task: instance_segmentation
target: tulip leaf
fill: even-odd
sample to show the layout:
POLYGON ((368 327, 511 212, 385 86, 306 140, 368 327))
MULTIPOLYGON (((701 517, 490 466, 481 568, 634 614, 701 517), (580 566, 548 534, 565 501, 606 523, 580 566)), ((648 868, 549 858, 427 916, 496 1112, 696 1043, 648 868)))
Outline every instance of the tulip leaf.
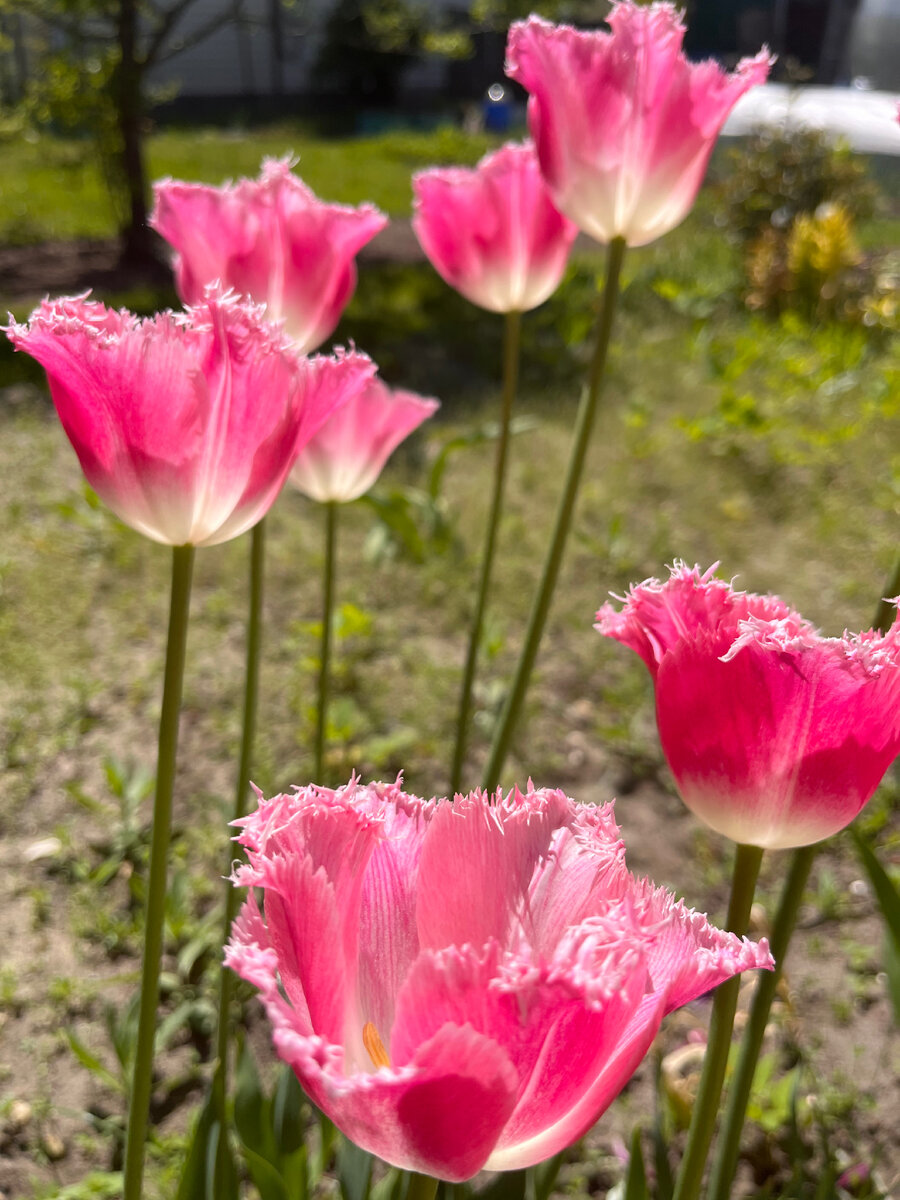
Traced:
MULTIPOLYGON (((440 1181, 437 1192, 437 1200, 472 1200, 474 1193, 469 1183, 452 1183, 440 1181)), ((401 1197, 393 1197, 392 1200, 406 1200, 405 1191, 401 1197)), ((406 1172, 403 1176, 405 1184, 407 1181, 406 1172)))
POLYGON ((479 1193, 479 1200, 525 1200, 528 1172, 524 1169, 498 1173, 491 1183, 479 1193))
POLYGON ((855 843, 861 862, 867 874, 884 921, 884 948, 883 952, 884 966, 888 981, 888 989, 895 1020, 900 1025, 900 890, 887 873, 868 843, 856 828, 851 826, 850 831, 855 843))
POLYGON ((204 1200, 238 1200, 238 1181, 237 1170, 227 1132, 217 1118, 212 1120, 206 1147, 204 1200))
POLYGON ((373 1162, 371 1154, 363 1150, 346 1138, 341 1138, 337 1151, 337 1172, 343 1200, 367 1200, 370 1188, 373 1162))
MULTIPOLYGON (((406 1173, 396 1168, 390 1168, 386 1174, 372 1187, 370 1194, 372 1200, 402 1200, 407 1181, 406 1173)), ((443 1182, 439 1184, 438 1195, 444 1196, 442 1189, 454 1187, 443 1182)))
POLYGON ((669 1156, 669 1149, 666 1135, 665 1112, 662 1072, 662 1055, 656 1055, 654 1062, 655 1081, 654 1094, 655 1099, 654 1103, 655 1115, 653 1130, 653 1150, 656 1179, 655 1192, 655 1200, 672 1200, 674 1193, 674 1179, 669 1156))
POLYGON ((234 1108, 234 1121, 239 1136, 244 1147, 255 1154, 263 1157, 273 1164, 277 1164, 278 1154, 272 1130, 271 1113, 271 1102, 267 1100, 263 1092, 255 1061, 249 1045, 245 1041, 240 1051, 235 1077, 234 1108))
POLYGON ((261 1200, 297 1200, 297 1198, 289 1193, 281 1174, 269 1161, 248 1147, 243 1146, 243 1155, 246 1166, 252 1180, 259 1194, 261 1200))
MULTIPOLYGON (((433 500, 437 500, 440 494, 450 457, 459 450, 477 446, 489 441, 496 440, 500 434, 500 422, 489 422, 450 438, 443 444, 432 465, 428 478, 428 491, 433 500)), ((515 436, 532 431, 540 426, 540 421, 532 416, 519 416, 511 418, 508 428, 508 436, 515 436)))
POLYGON ((222 1128, 216 1116, 213 1096, 209 1092, 193 1128, 175 1200, 238 1200, 238 1180, 237 1169, 227 1135, 221 1142, 222 1128))
POLYGON ((315 1113, 320 1133, 319 1149, 313 1168, 313 1182, 317 1183, 329 1168, 332 1160, 334 1149, 338 1135, 334 1124, 324 1113, 317 1109, 315 1113))
POLYGON ((888 988, 894 1015, 895 1023, 900 1024, 900 949, 894 939, 885 934, 883 955, 884 967, 888 982, 888 988))
POLYGON ((211 1098, 209 1094, 192 1129, 183 1168, 179 1182, 175 1200, 205 1200, 206 1192, 206 1166, 208 1159, 208 1149, 214 1117, 211 1098))
POLYGON ((105 1067, 98 1057, 89 1050, 73 1031, 65 1029, 65 1036, 71 1050, 81 1064, 109 1088, 120 1092, 125 1090, 123 1082, 115 1076, 105 1067))
POLYGON ((641 1140, 641 1128, 636 1126, 632 1133, 629 1162, 625 1186, 624 1200, 649 1200, 649 1194, 641 1140))
POLYGON ((850 831, 855 843, 860 859, 868 877, 886 925, 896 948, 900 951, 900 892, 883 867, 867 842, 855 827, 851 827, 850 831))
POLYGON ((535 1166, 528 1171, 529 1179, 528 1200, 548 1200, 553 1191, 566 1151, 562 1151, 556 1155, 535 1166))
POLYGON ((284 1065, 279 1076, 273 1100, 272 1120, 275 1139, 279 1152, 283 1155, 291 1155, 303 1146, 307 1123, 303 1092, 293 1070, 284 1065))
POLYGON ((656 1173, 656 1200, 671 1200, 674 1193, 674 1179, 668 1152, 668 1148, 661 1124, 657 1121, 653 1133, 654 1161, 656 1173))
POLYGON ((296 1151, 290 1154, 281 1156, 281 1172, 286 1192, 291 1200, 307 1200, 309 1193, 308 1153, 305 1143, 296 1151))

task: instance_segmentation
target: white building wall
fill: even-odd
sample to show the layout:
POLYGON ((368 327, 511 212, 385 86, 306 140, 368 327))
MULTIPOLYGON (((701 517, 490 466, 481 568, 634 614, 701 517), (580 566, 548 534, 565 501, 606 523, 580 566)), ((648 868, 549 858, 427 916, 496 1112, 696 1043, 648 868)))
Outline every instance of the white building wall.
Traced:
MULTIPOLYGON (((151 87, 175 88, 179 97, 202 96, 238 97, 242 95, 270 95, 276 92, 272 40, 269 20, 270 0, 194 0, 175 36, 187 36, 213 19, 217 12, 222 14, 223 26, 203 41, 154 67, 148 78, 151 87), (239 23, 230 18, 239 4, 245 20, 239 23)), ((335 0, 300 0, 292 7, 282 9, 283 91, 286 95, 302 92, 308 84, 311 69, 316 60, 326 20, 335 0)), ((441 63, 424 61, 413 68, 416 82, 439 82, 441 63)), ((428 0, 436 8, 448 7, 448 0, 428 0)))

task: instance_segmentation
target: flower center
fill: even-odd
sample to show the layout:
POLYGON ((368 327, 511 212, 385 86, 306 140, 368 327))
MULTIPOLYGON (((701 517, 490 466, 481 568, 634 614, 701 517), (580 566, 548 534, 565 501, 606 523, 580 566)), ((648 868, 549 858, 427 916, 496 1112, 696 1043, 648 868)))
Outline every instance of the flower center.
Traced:
POLYGON ((363 1043, 376 1069, 385 1068, 390 1068, 390 1060, 379 1033, 374 1024, 370 1021, 365 1023, 362 1033, 363 1043))

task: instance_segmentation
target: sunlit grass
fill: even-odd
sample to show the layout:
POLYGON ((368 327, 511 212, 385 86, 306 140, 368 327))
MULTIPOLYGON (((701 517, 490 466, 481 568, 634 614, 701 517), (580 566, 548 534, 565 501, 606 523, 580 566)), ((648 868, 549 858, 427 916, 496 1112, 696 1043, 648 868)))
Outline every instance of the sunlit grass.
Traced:
MULTIPOLYGON (((215 128, 159 131, 148 137, 146 145, 149 178, 167 176, 219 184, 228 178, 257 175, 263 156, 296 155, 303 178, 323 198, 352 205, 370 200, 394 215, 408 214, 411 202, 410 173, 436 162, 474 162, 492 143, 487 137, 465 135, 450 127, 430 133, 394 132, 372 137, 323 141, 311 136, 304 126, 287 122, 246 131, 232 131, 215 128)), ((42 132, 0 142, 0 242, 25 243, 49 239, 112 237, 118 226, 93 143, 60 138, 42 132)))

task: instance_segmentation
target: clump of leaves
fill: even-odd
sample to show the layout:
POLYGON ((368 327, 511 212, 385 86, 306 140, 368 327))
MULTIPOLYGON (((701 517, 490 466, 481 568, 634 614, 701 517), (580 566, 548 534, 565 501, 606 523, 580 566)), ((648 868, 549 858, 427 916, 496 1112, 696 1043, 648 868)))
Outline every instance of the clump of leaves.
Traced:
POLYGON ((812 214, 824 204, 840 205, 851 220, 865 219, 874 213, 879 191, 869 176, 865 161, 844 142, 833 143, 824 132, 815 129, 767 127, 727 153, 728 168, 719 186, 716 222, 734 240, 747 247, 769 229, 786 233, 800 214, 812 214))
POLYGON ((768 228, 751 244, 746 261, 748 284, 747 307, 774 315, 793 308, 812 320, 829 320, 887 330, 900 329, 900 308, 896 299, 897 269, 885 254, 864 256, 859 249, 850 213, 840 204, 822 204, 813 214, 800 213, 785 233, 768 228))
POLYGON ((896 329, 898 317, 891 267, 885 254, 862 254, 856 238, 855 222, 872 215, 879 195, 862 159, 843 144, 832 144, 820 130, 793 130, 765 130, 728 155, 732 170, 720 187, 717 222, 743 250, 746 280, 745 300, 748 307, 774 316, 792 308, 811 319, 863 324, 875 329, 896 329))

